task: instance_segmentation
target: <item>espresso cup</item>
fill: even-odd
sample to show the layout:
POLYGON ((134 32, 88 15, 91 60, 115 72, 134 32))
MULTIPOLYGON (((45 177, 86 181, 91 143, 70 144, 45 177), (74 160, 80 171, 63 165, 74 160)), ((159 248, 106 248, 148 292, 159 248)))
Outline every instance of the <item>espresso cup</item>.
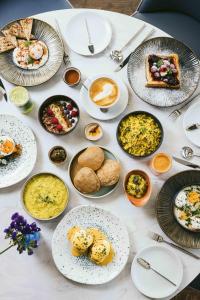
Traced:
POLYGON ((90 100, 93 104, 101 109, 107 109, 113 107, 118 101, 120 97, 120 89, 119 85, 116 81, 115 79, 108 75, 101 75, 95 78, 96 79, 91 80, 90 84, 88 88, 88 96, 90 100))

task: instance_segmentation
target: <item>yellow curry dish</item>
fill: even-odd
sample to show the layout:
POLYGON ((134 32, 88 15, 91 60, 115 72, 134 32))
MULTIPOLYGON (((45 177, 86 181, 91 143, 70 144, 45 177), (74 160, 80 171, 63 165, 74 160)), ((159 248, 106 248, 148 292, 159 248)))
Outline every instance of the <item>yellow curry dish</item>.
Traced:
POLYGON ((71 251, 72 255, 75 256, 87 255, 90 260, 96 264, 101 266, 106 265, 109 263, 111 263, 114 257, 115 253, 111 243, 110 242, 105 234, 100 230, 96 228, 90 227, 85 229, 78 226, 74 226, 68 230, 67 234, 67 238, 71 243, 72 246, 71 251))
POLYGON ((161 143, 162 139, 163 132, 161 126, 155 118, 149 114, 145 112, 137 113, 135 112, 124 117, 120 122, 118 128, 118 140, 123 150, 129 154, 136 157, 142 157, 147 156, 151 154, 157 150, 161 143))
POLYGON ((50 173, 41 173, 36 175, 29 179, 24 188, 23 193, 23 203, 28 213, 34 218, 42 220, 46 220, 54 218, 61 214, 67 206, 69 197, 68 190, 66 186, 62 180, 57 176, 50 173))

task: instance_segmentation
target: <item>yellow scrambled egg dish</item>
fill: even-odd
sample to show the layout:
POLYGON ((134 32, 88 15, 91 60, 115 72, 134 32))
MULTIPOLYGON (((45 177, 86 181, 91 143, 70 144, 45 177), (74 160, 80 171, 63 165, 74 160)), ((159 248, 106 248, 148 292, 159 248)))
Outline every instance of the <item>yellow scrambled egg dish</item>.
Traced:
POLYGON ((122 146, 125 151, 132 155, 139 156, 144 156, 150 154, 155 151, 160 143, 161 139, 161 130, 156 122, 152 117, 145 114, 139 114, 137 115, 130 115, 125 119, 121 122, 119 130, 119 140, 122 146))
POLYGON ((73 226, 75 227, 70 228, 67 234, 67 239, 71 242, 72 246, 71 252, 73 256, 79 256, 84 254, 88 255, 89 259, 95 263, 99 265, 106 265, 112 261, 115 254, 112 245, 108 240, 106 235, 103 232, 96 228, 90 228, 84 229, 77 226, 73 226))
POLYGON ((26 185, 23 195, 23 200, 25 206, 32 216, 41 219, 49 219, 58 215, 63 211, 66 206, 68 199, 68 192, 66 187, 62 180, 55 176, 50 174, 41 174, 33 177, 26 185))

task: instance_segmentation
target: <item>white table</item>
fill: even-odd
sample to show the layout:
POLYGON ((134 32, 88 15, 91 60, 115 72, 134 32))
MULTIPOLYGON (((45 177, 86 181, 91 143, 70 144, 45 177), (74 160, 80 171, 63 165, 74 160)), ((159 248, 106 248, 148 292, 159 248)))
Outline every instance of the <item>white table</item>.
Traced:
MULTIPOLYGON (((156 115, 163 124, 165 135, 161 150, 178 155, 182 146, 189 144, 184 135, 182 128, 182 122, 181 118, 175 123, 167 118, 168 114, 172 109, 160 109, 149 105, 140 100, 129 87, 129 104, 125 112, 115 120, 108 122, 101 122, 105 134, 100 144, 109 148, 119 156, 123 167, 122 176, 129 170, 133 168, 142 168, 150 174, 153 184, 153 192, 150 202, 143 208, 134 207, 126 199, 123 192, 122 181, 115 192, 108 197, 100 200, 89 200, 78 195, 74 190, 70 183, 66 167, 57 167, 51 164, 48 159, 48 150, 54 145, 60 144, 66 147, 70 158, 81 148, 90 144, 84 137, 83 131, 84 125, 93 120, 84 110, 79 98, 79 88, 73 89, 66 86, 62 81, 63 65, 58 73, 50 80, 40 86, 28 89, 36 107, 30 115, 22 115, 11 103, 0 102, 0 113, 14 114, 32 128, 36 136, 38 147, 38 158, 33 173, 47 170, 59 175, 66 181, 70 190, 70 202, 68 210, 80 204, 96 205, 111 211, 123 220, 127 226, 130 234, 131 248, 130 256, 126 267, 116 279, 109 283, 102 286, 90 286, 77 284, 66 279, 58 272, 53 262, 51 251, 51 238, 58 221, 40 224, 42 231, 42 239, 40 247, 31 258, 25 254, 18 255, 14 248, 0 257, 0 300, 33 300, 37 299, 60 300, 64 299, 79 300, 86 300, 99 299, 110 300, 148 299, 139 293, 132 282, 130 275, 130 269, 134 254, 142 248, 156 243, 149 238, 147 234, 149 229, 153 230, 164 235, 158 225, 155 215, 155 198, 161 186, 169 176, 185 169, 184 167, 175 163, 171 172, 163 177, 155 177, 148 168, 148 161, 138 161, 130 158, 118 146, 115 136, 116 126, 123 115, 133 110, 146 110, 156 115), (67 136, 57 137, 46 132, 40 125, 37 118, 37 112, 40 105, 46 98, 55 94, 67 94, 77 101, 81 109, 81 119, 77 129, 67 136)), ((96 73, 111 73, 117 65, 109 59, 110 48, 117 49, 124 44, 141 21, 121 14, 104 11, 96 11, 107 17, 113 27, 113 36, 111 47, 96 57, 89 58, 80 56, 70 51, 72 65, 79 68, 86 76, 96 73)), ((20 199, 20 192, 23 182, 14 186, 0 191, 0 248, 6 247, 7 243, 4 239, 3 228, 8 225, 11 212, 20 211, 26 215, 21 206, 20 199)), ((190 283, 199 273, 200 265, 198 261, 185 255, 180 252, 173 250, 177 252, 184 266, 184 274, 182 283, 178 292, 190 283)), ((36 16, 54 25, 54 16, 58 18, 64 36, 66 25, 71 17, 84 10, 72 9, 41 14, 36 16)), ((140 37, 125 50, 125 57, 139 43, 140 37)), ((126 67, 118 74, 127 84, 126 67)), ((167 34, 156 29, 154 36, 162 36, 167 34)), ((4 81, 7 91, 13 86, 4 81)), ((194 252, 200 254, 200 250, 194 252)))

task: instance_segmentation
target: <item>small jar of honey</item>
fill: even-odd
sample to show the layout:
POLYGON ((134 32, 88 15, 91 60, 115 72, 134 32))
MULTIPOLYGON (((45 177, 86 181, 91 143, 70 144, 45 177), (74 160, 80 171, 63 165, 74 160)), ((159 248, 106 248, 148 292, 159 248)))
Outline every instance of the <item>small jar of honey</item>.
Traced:
POLYGON ((64 73, 63 78, 64 82, 69 86, 71 87, 76 86, 80 83, 81 79, 81 73, 77 68, 71 67, 69 68, 67 68, 64 73))

